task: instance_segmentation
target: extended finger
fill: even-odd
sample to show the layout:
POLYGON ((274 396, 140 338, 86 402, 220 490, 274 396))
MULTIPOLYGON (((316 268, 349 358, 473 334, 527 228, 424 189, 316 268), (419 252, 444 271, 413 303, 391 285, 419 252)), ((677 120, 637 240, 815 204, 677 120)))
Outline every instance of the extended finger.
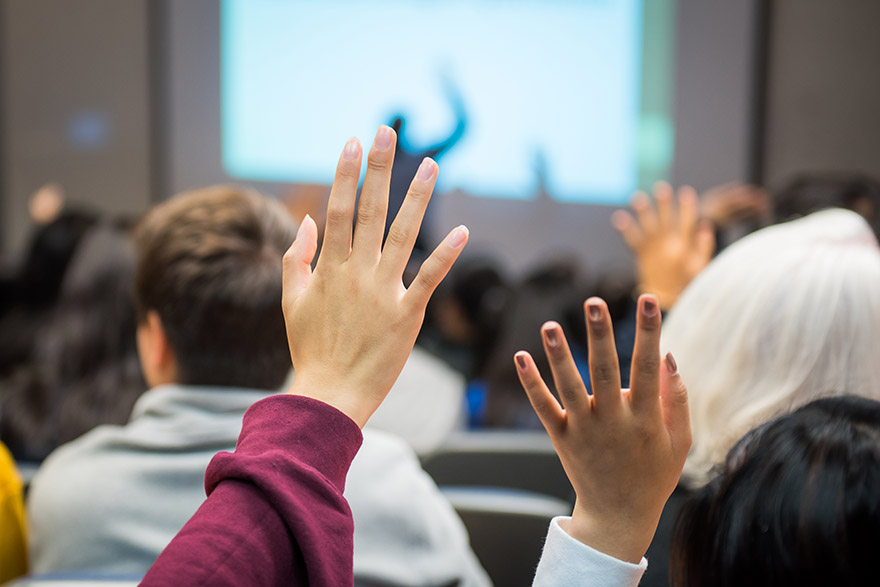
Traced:
POLYGON ((352 223, 355 205, 362 153, 360 142, 355 138, 351 138, 346 144, 340 157, 328 202, 327 214, 323 244, 319 264, 344 261, 351 253, 352 223))
POLYGON ((621 404, 621 387, 619 365, 614 339, 611 320, 605 303, 601 298, 591 297, 585 303, 585 309, 589 349, 588 356, 594 403, 598 411, 607 410, 616 410, 621 404))
POLYGON ((659 225, 659 221, 656 210, 649 197, 643 192, 639 191, 635 193, 631 202, 631 207, 635 212, 642 231, 647 236, 651 236, 657 233, 659 225))
POLYGON ((679 219, 679 227, 680 233, 685 242, 689 242, 694 238, 699 214, 699 199, 696 191, 692 186, 681 186, 678 193, 679 219))
POLYGON ((565 414, 562 408, 545 383, 538 370, 530 354, 524 351, 518 351, 514 358, 518 376, 532 406, 548 433, 553 436, 560 431, 564 424, 565 414))
POLYGON ((283 257, 283 298, 286 304, 294 301, 300 297, 307 287, 312 275, 311 263, 317 250, 317 227, 314 221, 307 213, 299 228, 296 238, 283 257))
POLYGON ((617 210, 612 214, 611 221, 613 226, 622 236, 627 245, 633 250, 638 250, 642 245, 644 240, 644 236, 640 228, 630 213, 624 210, 617 210))
POLYGON ((667 353, 664 361, 665 365, 661 379, 660 391, 664 422, 670 437, 674 454, 678 457, 680 461, 684 462, 692 442, 692 434, 689 413, 688 395, 687 390, 678 372, 676 363, 671 353, 667 353))
POLYGON ((393 129, 383 125, 378 130, 367 159, 367 168, 357 208, 357 218, 352 249, 352 256, 378 261, 385 228, 396 135, 393 129))
POLYGON ((406 292, 407 301, 411 304, 414 310, 423 312, 431 296, 457 259, 467 242, 469 235, 467 227, 461 225, 451 231, 424 262, 406 292))
POLYGON ((431 158, 424 158, 412 182, 399 211, 390 228, 382 254, 380 265, 383 271, 390 277, 401 276, 408 262, 417 237, 419 233, 426 208, 430 200, 437 176, 438 170, 437 164, 431 158))
POLYGON ((575 363, 561 327, 558 323, 550 321, 544 324, 541 330, 544 347, 551 369, 556 389, 565 410, 582 410, 587 404, 588 397, 585 386, 575 363))
POLYGON ((703 267, 710 262, 715 251, 716 245, 716 238, 714 225, 708 220, 705 219, 699 222, 695 239, 695 248, 699 262, 703 267))
POLYGON ((658 214, 659 225, 665 230, 669 230, 672 226, 673 222, 673 190, 670 184, 664 181, 657 181, 654 186, 654 193, 658 214))
POLYGON ((653 411, 659 407, 660 364, 660 353, 659 349, 661 317, 657 298, 649 294, 644 294, 638 299, 637 308, 636 331, 631 369, 630 390, 630 397, 634 410, 653 411))

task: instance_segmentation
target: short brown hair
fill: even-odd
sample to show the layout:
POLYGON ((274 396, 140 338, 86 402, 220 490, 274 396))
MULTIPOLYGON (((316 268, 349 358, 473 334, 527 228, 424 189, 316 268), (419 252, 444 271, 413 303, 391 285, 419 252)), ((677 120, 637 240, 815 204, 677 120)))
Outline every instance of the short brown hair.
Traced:
POLYGON ((276 389, 281 386, 291 367, 281 306, 282 256, 295 237, 296 225, 279 202, 257 193, 230 186, 215 186, 181 194, 158 205, 147 214, 135 229, 135 240, 138 256, 135 284, 135 301, 139 320, 143 320, 150 309, 157 312, 176 356, 179 382, 185 384, 276 389))

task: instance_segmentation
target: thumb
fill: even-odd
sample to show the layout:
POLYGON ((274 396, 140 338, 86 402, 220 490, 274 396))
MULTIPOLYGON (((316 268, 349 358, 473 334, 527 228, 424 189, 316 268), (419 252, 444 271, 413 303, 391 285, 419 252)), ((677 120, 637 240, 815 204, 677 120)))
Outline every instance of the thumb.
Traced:
POLYGON ((667 353, 665 360, 665 367, 662 371, 661 376, 660 395, 664 421, 675 453, 683 461, 686 457, 692 441, 692 437, 689 413, 688 392, 677 370, 677 366, 671 353, 667 353))
POLYGON ((311 264, 317 250, 317 224, 307 213, 299 228, 296 238, 283 257, 283 296, 285 300, 293 301, 299 298, 308 286, 312 273, 311 264))

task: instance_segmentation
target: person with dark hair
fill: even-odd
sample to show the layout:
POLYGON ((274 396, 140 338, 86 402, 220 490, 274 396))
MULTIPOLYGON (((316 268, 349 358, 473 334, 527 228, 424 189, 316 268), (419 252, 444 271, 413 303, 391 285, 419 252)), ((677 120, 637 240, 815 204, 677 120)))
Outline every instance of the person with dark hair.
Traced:
POLYGON ((5 285, 5 293, 0 293, 0 331, 3 335, 0 339, 0 378, 6 377, 18 367, 29 363, 37 335, 51 314, 60 292, 67 268, 82 238, 97 223, 97 216, 85 211, 67 210, 44 225, 40 225, 34 233, 24 258, 18 269, 5 285))
POLYGON ((773 194, 773 213, 775 222, 783 222, 808 215, 813 212, 831 208, 842 208, 854 211, 864 217, 878 238, 880 238, 880 182, 873 178, 858 174, 834 173, 805 173, 797 175, 773 194))
POLYGON ((845 396, 817 400, 748 432, 730 451, 720 474, 692 496, 681 511, 673 539, 671 566, 674 585, 683 587, 772 586, 782 585, 857 586, 875 584, 877 573, 874 559, 880 528, 880 403, 863 397, 845 396))
POLYGON ((482 371, 499 331, 510 292, 510 286, 499 261, 491 257, 481 256, 462 257, 439 287, 428 307, 425 323, 419 335, 419 343, 443 359, 468 379, 476 378, 482 371))
MULTIPOLYGON (((577 328, 575 313, 584 299, 581 294, 587 289, 587 283, 581 268, 575 261, 565 257, 549 260, 522 278, 512 291, 504 310, 504 316, 495 345, 482 373, 487 389, 487 402, 485 426, 493 428, 541 428, 540 424, 522 391, 515 371, 510 369, 510 358, 517 350, 527 350, 534 353, 540 349, 542 344, 540 336, 535 333, 546 320, 555 320, 565 325, 569 332, 577 332, 575 344, 583 350, 586 343, 585 334, 582 328, 577 328)), ((539 364, 545 368, 546 362, 538 358, 539 364)))
POLYGON ((136 325, 132 294, 135 258, 128 236, 111 228, 95 227, 83 239, 67 270, 58 303, 36 341, 32 364, 18 368, 14 374, 3 382, 3 393, 0 397, 0 436, 18 460, 41 461, 59 445, 70 441, 101 424, 125 424, 135 401, 147 389, 138 360, 135 335, 136 325))
MULTIPOLYGON (((60 448, 48 458, 33 480, 28 507, 33 532, 32 559, 34 572, 68 571, 139 574, 144 572, 204 500, 204 473, 215 452, 234 449, 248 407, 265 398, 271 406, 285 401, 275 395, 288 378, 292 354, 296 368, 295 387, 314 376, 305 359, 298 358, 297 333, 291 333, 289 349, 282 307, 282 256, 294 238, 296 227, 280 203, 257 193, 230 187, 214 187, 183 194, 154 207, 136 229, 137 264, 134 294, 138 317, 137 342, 144 373, 151 388, 136 403, 129 423, 121 427, 101 427, 60 448)), ((423 470, 412 450, 400 438, 372 429, 363 434, 363 446, 348 475, 345 494, 355 519, 354 573, 359 581, 409 585, 459 584, 481 586, 488 580, 468 544, 466 530, 450 505, 423 470)), ((395 136, 390 128, 382 127, 372 150, 360 206, 371 205, 387 181, 395 136)), ((423 192, 434 181, 437 165, 427 161, 412 187, 423 192)), ((319 265, 328 263, 333 251, 348 246, 334 241, 340 237, 328 229, 319 265)), ((360 160, 360 145, 353 138, 340 160, 349 173, 355 159, 360 160)), ((341 213, 331 206, 327 224, 339 223, 341 213)), ((350 331, 339 344, 340 352, 355 338, 350 331)), ((365 232, 359 225, 355 241, 365 232)), ((331 205, 341 197, 331 194, 331 205)))

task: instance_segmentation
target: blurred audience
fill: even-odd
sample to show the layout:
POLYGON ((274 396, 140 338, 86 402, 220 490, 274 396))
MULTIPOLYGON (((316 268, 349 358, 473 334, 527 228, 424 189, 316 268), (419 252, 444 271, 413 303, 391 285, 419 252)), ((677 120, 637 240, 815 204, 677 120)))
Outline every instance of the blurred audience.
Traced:
POLYGON ((37 226, 22 261, 12 277, 7 280, 6 293, 0 295, 4 304, 0 308, 0 331, 4 334, 0 339, 0 379, 9 376, 14 369, 31 361, 34 342, 54 309, 68 265, 81 239, 98 220, 94 213, 76 210, 64 210, 46 224, 37 226))
POLYGON ((74 439, 101 424, 125 424, 135 401, 146 388, 137 355, 132 287, 134 272, 134 254, 127 235, 111 227, 95 227, 83 236, 66 272, 58 300, 34 344, 32 361, 19 367, 3 383, 3 392, 0 396, 0 436, 18 460, 40 461, 58 446, 74 439))
MULTIPOLYGON (((540 424, 522 391, 515 372, 510 367, 510 357, 519 350, 535 352, 541 348, 541 340, 538 331, 541 324, 547 320, 556 320, 567 326, 581 352, 576 354, 580 357, 586 357, 586 340, 582 325, 578 317, 584 297, 584 292, 588 289, 586 277, 579 264, 567 258, 556 258, 548 261, 522 279, 514 288, 504 309, 502 322, 497 339, 482 375, 486 385, 487 403, 484 425, 488 427, 521 428, 540 428, 540 424)), ((541 370, 547 369, 546 363, 538 359, 541 370)))
MULTIPOLYGON (((221 186, 184 194, 153 208, 136 229, 137 265, 135 283, 138 350, 149 390, 137 400, 128 425, 99 427, 51 454, 31 484, 28 509, 33 537, 31 553, 34 572, 95 571, 107 573, 143 573, 204 500, 204 472, 215 452, 234 449, 244 414, 252 404, 279 391, 292 367, 281 309, 281 257, 293 239, 297 226, 280 204, 258 194, 221 186)), ((376 430, 366 430, 363 445, 348 474, 345 493, 355 519, 355 576, 361 580, 406 585, 450 584, 483 585, 488 580, 470 548, 462 522, 423 470, 411 449, 399 438, 376 430)))
POLYGON ((858 174, 826 173, 803 173, 793 178, 773 195, 774 218, 778 222, 782 222, 800 217, 827 208, 842 208, 854 211, 864 217, 876 235, 880 236, 880 182, 872 178, 858 174))
POLYGON ((425 323, 419 335, 419 344, 443 359, 470 380, 479 376, 496 341, 510 293, 510 286, 501 262, 489 255, 465 255, 456 264, 438 288, 428 307, 425 323))

